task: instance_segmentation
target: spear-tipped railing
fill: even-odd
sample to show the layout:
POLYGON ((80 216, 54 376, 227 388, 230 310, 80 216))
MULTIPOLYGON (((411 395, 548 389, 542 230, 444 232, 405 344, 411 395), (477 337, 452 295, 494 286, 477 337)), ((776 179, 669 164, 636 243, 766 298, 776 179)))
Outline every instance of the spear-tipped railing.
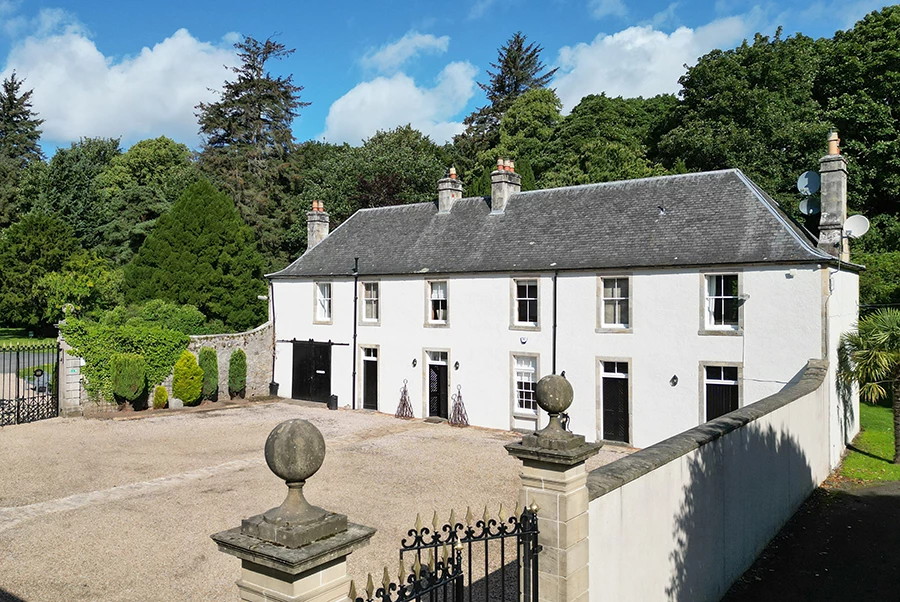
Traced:
POLYGON ((372 574, 368 574, 366 586, 362 597, 358 593, 355 582, 351 581, 349 596, 352 602, 406 602, 412 600, 419 601, 427 597, 429 601, 454 602, 463 602, 463 574, 461 553, 464 546, 458 542, 451 547, 445 544, 440 547, 440 558, 437 558, 436 548, 429 549, 427 563, 423 564, 418 554, 407 571, 402 556, 400 560, 397 582, 392 581, 388 568, 384 567, 380 588, 376 589, 372 574))

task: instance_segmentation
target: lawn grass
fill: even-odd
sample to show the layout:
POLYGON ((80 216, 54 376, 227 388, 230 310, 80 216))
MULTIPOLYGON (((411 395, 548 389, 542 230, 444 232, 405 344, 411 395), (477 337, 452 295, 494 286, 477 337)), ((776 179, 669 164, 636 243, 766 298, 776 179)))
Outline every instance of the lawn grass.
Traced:
POLYGON ((0 346, 33 343, 40 343, 54 340, 53 337, 36 337, 29 338, 27 329, 15 328, 0 328, 0 346))
POLYGON ((860 403, 860 416, 861 432, 853 441, 840 469, 840 476, 854 480, 868 482, 900 480, 900 465, 891 464, 894 454, 893 419, 891 407, 873 406, 867 403, 860 403))

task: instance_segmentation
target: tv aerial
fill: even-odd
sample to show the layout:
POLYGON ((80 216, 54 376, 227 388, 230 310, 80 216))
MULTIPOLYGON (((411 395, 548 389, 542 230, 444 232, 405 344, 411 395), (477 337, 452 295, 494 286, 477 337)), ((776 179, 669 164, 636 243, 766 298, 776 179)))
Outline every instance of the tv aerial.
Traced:
POLYGON ((799 192, 808 198, 801 201, 799 205, 799 209, 802 214, 807 216, 819 214, 821 210, 821 205, 820 200, 813 195, 820 190, 820 175, 814 171, 806 171, 799 176, 797 182, 797 188, 799 192))
POLYGON ((870 227, 870 222, 864 215, 858 214, 849 217, 845 222, 843 228, 844 236, 855 239, 858 238, 867 233, 870 227))

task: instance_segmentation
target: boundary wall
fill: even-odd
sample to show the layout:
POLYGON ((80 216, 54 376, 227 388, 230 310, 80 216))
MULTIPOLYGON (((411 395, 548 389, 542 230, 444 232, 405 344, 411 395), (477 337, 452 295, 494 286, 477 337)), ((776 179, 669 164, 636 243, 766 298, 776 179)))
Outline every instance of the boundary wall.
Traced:
POLYGON ((219 381, 219 399, 228 399, 228 370, 231 353, 241 347, 247 356, 247 370, 246 397, 259 397, 268 395, 269 384, 272 378, 274 345, 273 338, 273 323, 269 321, 249 331, 239 333, 190 336, 189 350, 198 357, 201 347, 210 347, 216 350, 218 359, 219 381))
POLYGON ((775 394, 590 472, 588 476, 589 506, 590 602, 623 600, 717 602, 752 563, 811 492, 830 473, 829 400, 825 378, 829 368, 827 360, 810 360, 798 381, 775 394))

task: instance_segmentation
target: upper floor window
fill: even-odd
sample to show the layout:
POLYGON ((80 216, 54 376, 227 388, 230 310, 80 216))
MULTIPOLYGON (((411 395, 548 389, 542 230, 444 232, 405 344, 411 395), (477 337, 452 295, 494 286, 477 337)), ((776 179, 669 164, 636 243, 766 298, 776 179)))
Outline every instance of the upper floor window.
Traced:
POLYGON ((537 358, 533 356, 514 356, 515 368, 516 404, 516 410, 521 412, 532 413, 537 413, 537 406, 535 394, 537 379, 537 358))
POLYGON ((332 319, 332 287, 331 283, 316 283, 316 290, 315 319, 320 322, 330 322, 332 319))
POLYGON ((739 330, 739 283, 737 274, 706 275, 706 327, 710 329, 733 330, 739 330))
POLYGON ((515 301, 516 305, 515 312, 515 320, 516 324, 530 326, 538 326, 538 284, 537 280, 515 280, 515 287, 516 293, 515 301))
POLYGON ((370 322, 377 322, 380 318, 379 295, 379 282, 367 282, 363 283, 364 297, 363 321, 370 322))
POLYGON ((448 320, 448 286, 446 281, 435 281, 429 283, 429 322, 439 324, 446 324, 448 320))
POLYGON ((626 329, 630 327, 630 283, 628 277, 602 277, 601 328, 617 328, 626 329))

